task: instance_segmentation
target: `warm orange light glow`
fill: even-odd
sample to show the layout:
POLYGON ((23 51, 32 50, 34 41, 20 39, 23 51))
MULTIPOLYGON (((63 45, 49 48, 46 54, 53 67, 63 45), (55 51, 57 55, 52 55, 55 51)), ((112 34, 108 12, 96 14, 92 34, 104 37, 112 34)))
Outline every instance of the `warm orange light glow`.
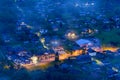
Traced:
POLYGON ((82 54, 82 50, 77 50, 72 52, 72 56, 77 56, 82 54))
POLYGON ((38 60, 38 57, 36 56, 32 56, 34 57, 31 57, 32 62, 35 64, 37 64, 38 60))
MULTIPOLYGON (((32 63, 31 64, 24 64, 24 65, 22 65, 24 67, 28 69, 30 69, 33 68, 34 66, 36 66, 36 65, 41 65, 41 66, 44 65, 45 63, 49 63, 55 60, 55 54, 49 54, 45 56, 45 55, 42 55, 42 56, 33 56, 33 57, 31 57, 32 63), (46 56, 48 57, 49 56, 49 58, 45 59, 46 56), (36 64, 36 65, 33 65, 33 64, 36 64), (37 61, 39 60, 40 62, 37 61), (38 57, 40 58, 38 59, 38 57), (42 58, 42 61, 41 58, 42 58), (40 59, 40 60, 39 60, 40 59)), ((68 59, 70 57, 78 56, 82 54, 82 50, 77 50, 72 52, 72 55, 70 54, 70 52, 62 54, 59 55, 59 58, 60 60, 65 60, 65 59, 68 59)))
MULTIPOLYGON (((33 63, 31 63, 31 64, 25 64, 22 66, 28 69, 31 69, 31 67, 35 67, 33 66, 40 65, 42 66, 44 64, 49 63, 55 60, 55 54, 49 54, 47 55, 38 56, 34 56, 30 59, 32 60, 33 63), (33 65, 33 64, 34 63, 35 64, 37 64, 35 65, 33 65), (46 57, 47 57, 47 58, 46 59, 46 57), (38 59, 38 58, 39 58, 40 59, 38 59), (39 63, 38 61, 39 60, 39 63)), ((59 60, 64 60, 70 58, 68 57, 73 57, 78 56, 82 54, 82 50, 74 50, 76 51, 69 52, 69 51, 63 54, 59 54, 59 60), (71 53, 72 53, 72 54, 71 55, 71 53)), ((102 51, 105 50, 115 51, 119 48, 113 47, 102 47, 102 51)), ((93 61, 95 61, 98 65, 102 65, 104 64, 100 61, 96 59, 93 59, 93 61)), ((99 47, 98 50, 99 52, 99 48, 101 50, 99 47)), ((113 67, 113 69, 114 69, 114 68, 113 67)))
POLYGON ((92 30, 90 29, 88 29, 88 33, 92 33, 92 30))
POLYGON ((68 39, 73 40, 78 38, 78 35, 75 33, 77 32, 71 31, 67 33, 66 36, 68 39))
POLYGON ((74 33, 68 33, 68 37, 75 38, 76 36, 76 34, 74 33))
POLYGON ((118 48, 116 47, 109 47, 103 46, 102 48, 103 52, 105 50, 109 50, 113 52, 117 51, 118 48))
POLYGON ((9 69, 11 67, 7 65, 6 66, 5 64, 4 69, 9 69))

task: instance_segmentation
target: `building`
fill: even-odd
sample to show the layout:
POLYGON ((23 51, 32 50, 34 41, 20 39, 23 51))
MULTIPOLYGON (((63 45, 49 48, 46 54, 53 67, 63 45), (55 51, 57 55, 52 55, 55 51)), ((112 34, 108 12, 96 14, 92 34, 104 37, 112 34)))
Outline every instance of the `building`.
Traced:
POLYGON ((96 56, 96 51, 92 50, 94 49, 89 48, 87 51, 88 54, 93 57, 94 56, 96 56))
POLYGON ((75 42, 81 47, 88 46, 92 46, 93 43, 90 41, 86 39, 80 39, 76 41, 75 42))
POLYGON ((76 44, 77 44, 81 47, 86 47, 88 50, 90 48, 96 51, 101 51, 100 42, 98 39, 80 39, 76 41, 75 40, 76 44))

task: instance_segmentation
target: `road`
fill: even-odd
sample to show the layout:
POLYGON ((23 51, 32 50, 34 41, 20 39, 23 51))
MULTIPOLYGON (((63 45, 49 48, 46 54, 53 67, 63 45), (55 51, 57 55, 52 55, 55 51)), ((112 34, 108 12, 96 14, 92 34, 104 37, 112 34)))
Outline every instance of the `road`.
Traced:
MULTIPOLYGON (((54 61, 55 59, 55 54, 52 54, 52 55, 38 56, 36 57, 39 57, 41 59, 42 57, 42 60, 40 60, 36 63, 35 64, 33 63, 27 64, 23 64, 22 66, 29 70, 37 69, 45 66, 46 67, 50 65, 50 63, 54 61), (45 58, 45 57, 49 57, 50 58, 45 58), (44 59, 43 60, 43 58, 44 58, 44 59)), ((69 53, 60 54, 59 56, 59 60, 61 60, 61 61, 69 58, 70 57, 74 56, 78 56, 82 54, 82 51, 81 50, 78 50, 74 51, 72 55, 69 53)))

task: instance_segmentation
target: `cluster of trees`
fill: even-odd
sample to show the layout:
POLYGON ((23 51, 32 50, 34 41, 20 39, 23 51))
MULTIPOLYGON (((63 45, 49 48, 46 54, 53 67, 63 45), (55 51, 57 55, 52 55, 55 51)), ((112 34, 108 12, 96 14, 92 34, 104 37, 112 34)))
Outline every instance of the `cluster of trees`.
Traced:
MULTIPOLYGON (((24 1, 26 0, 3 0, 5 1, 0 1, 0 34, 1 32, 3 33, 10 32, 11 34, 14 33, 17 22, 21 19, 26 22, 30 25, 32 25, 38 27, 42 27, 48 30, 48 35, 55 35, 55 34, 59 36, 63 36, 68 28, 74 29, 76 25, 80 25, 82 24, 82 27, 78 29, 76 29, 79 33, 80 31, 80 29, 85 27, 89 27, 91 25, 83 25, 84 24, 84 20, 83 23, 81 20, 77 21, 73 21, 73 19, 78 19, 78 17, 87 20, 89 19, 89 15, 87 19, 87 17, 82 17, 79 15, 78 14, 80 10, 73 7, 73 5, 69 5, 71 4, 69 2, 65 0, 66 1, 50 1, 30 0, 24 1), (49 20, 53 20, 51 22, 53 22, 55 24, 54 26, 58 26, 61 24, 57 25, 56 25, 58 20, 55 18, 58 18, 63 21, 61 22, 67 23, 64 25, 62 25, 63 27, 59 29, 59 31, 55 33, 53 31, 51 27, 52 26, 50 22, 49 21, 49 20), (60 6, 59 6, 55 4, 59 2, 61 2, 60 6), (68 7, 63 7, 62 3, 63 4, 67 6, 68 7), (57 6, 58 7, 56 11, 56 8, 53 6, 57 6), (52 11, 48 11, 52 9, 55 9, 52 11), (49 3, 47 2, 51 2, 51 6, 49 3), (41 11, 38 10, 41 9, 41 11), (37 4, 40 3, 39 5, 37 4), (62 12, 64 13, 61 13, 62 12)), ((115 3, 116 5, 117 3, 117 1, 113 1, 109 0, 110 1, 104 0, 106 1, 101 0, 101 1, 98 0, 99 4, 100 4, 99 8, 106 8, 114 6, 114 8, 111 8, 116 10, 112 13, 116 13, 115 11, 120 11, 119 10, 118 7, 120 6, 118 4, 115 8, 115 3), (110 4, 113 2, 114 4, 110 4), (116 8, 118 9, 118 10, 114 9, 116 8)), ((99 24, 97 25, 92 25, 91 24, 92 28, 97 28, 101 30, 101 26, 103 25, 98 25, 101 23, 99 22, 98 22, 99 24)), ((109 13, 110 15, 114 15, 116 14, 111 14, 109 13)), ((106 12, 107 15, 108 16, 108 12, 106 12)), ((95 12, 99 12, 101 11, 97 11, 95 12)), ((70 0, 73 2, 75 1, 70 0)), ((107 9, 103 10, 106 11, 107 9)), ((87 1, 89 0, 85 0, 87 1)))
POLYGON ((107 44, 112 46, 116 46, 119 47, 120 45, 120 41, 119 43, 120 39, 120 30, 118 29, 114 29, 108 32, 102 32, 99 34, 94 35, 99 38, 101 40, 102 44, 106 44, 107 46, 107 44))
POLYGON ((7 32, 11 33, 15 30, 17 19, 18 21, 18 15, 19 11, 18 11, 16 6, 14 2, 14 0, 3 0, 5 1, 0 1, 0 34, 1 32, 3 33, 7 33, 7 32))
POLYGON ((71 72, 69 72, 69 68, 63 69, 52 67, 53 68, 50 68, 44 71, 40 70, 29 71, 23 68, 20 69, 16 71, 12 71, 14 72, 10 75, 9 76, 10 80, 95 80, 93 79, 102 80, 108 80, 107 77, 108 76, 104 73, 107 73, 103 71, 105 70, 101 71, 96 71, 94 72, 88 69, 86 70, 88 71, 84 70, 80 70, 79 68, 79 71, 75 71, 78 69, 76 67, 72 67, 73 71, 71 72))

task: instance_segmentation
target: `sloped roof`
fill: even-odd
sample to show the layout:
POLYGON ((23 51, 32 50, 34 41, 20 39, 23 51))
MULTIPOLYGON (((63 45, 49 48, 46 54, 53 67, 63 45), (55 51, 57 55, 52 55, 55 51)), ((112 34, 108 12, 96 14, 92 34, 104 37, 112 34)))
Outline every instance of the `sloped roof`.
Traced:
POLYGON ((78 45, 82 45, 87 44, 92 42, 86 39, 78 39, 80 40, 75 41, 78 45))

